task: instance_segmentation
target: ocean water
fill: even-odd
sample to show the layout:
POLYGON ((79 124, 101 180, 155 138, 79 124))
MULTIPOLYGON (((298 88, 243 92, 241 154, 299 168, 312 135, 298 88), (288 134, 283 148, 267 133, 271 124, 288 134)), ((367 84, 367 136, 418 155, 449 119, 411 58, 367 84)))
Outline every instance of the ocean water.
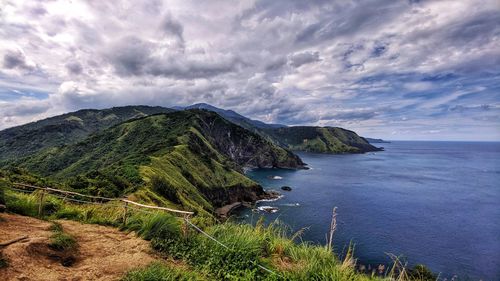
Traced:
POLYGON ((245 221, 253 223, 262 215, 268 223, 278 218, 296 230, 308 227, 302 239, 325 245, 333 206, 338 207, 338 229, 334 236, 335 252, 341 256, 351 241, 355 246, 355 255, 362 264, 375 264, 391 262, 388 253, 405 257, 411 265, 424 264, 443 278, 457 275, 460 279, 485 280, 500 280, 500 143, 476 142, 409 142, 398 141, 387 144, 377 144, 386 148, 383 152, 349 155, 330 155, 307 153, 298 153, 311 169, 294 171, 277 169, 260 169, 251 171, 247 174, 268 189, 280 190, 283 185, 291 186, 293 191, 281 191, 285 197, 273 202, 259 202, 258 206, 264 205, 278 207, 279 211, 275 213, 257 212, 246 209, 237 214, 245 221))

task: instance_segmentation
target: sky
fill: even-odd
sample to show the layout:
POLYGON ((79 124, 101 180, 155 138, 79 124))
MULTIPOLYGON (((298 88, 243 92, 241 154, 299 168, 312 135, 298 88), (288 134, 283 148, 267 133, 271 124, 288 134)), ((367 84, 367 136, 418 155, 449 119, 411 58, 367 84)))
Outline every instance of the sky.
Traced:
POLYGON ((167 106, 186 105, 201 102, 236 111, 246 116, 267 122, 295 125, 339 126, 355 131, 363 136, 397 140, 469 140, 500 141, 500 0, 407 1, 389 0, 367 1, 363 0, 313 1, 292 0, 250 1, 148 1, 54 0, 40 1, 0 0, 0 129, 6 128, 75 110, 139 104, 167 106))

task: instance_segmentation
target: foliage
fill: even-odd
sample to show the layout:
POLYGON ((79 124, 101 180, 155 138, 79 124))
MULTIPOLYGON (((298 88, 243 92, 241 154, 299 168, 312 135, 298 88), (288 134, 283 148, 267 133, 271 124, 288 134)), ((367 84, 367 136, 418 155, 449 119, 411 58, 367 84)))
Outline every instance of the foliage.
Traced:
MULTIPOLYGON (((364 275, 355 271, 355 264, 350 250, 342 262, 325 247, 314 245, 299 241, 300 232, 294 234, 284 225, 278 221, 267 226, 260 221, 255 226, 230 222, 215 224, 206 217, 195 217, 191 220, 198 226, 205 225, 204 231, 228 247, 226 248, 192 229, 178 218, 163 212, 156 212, 148 214, 131 209, 126 225, 122 222, 123 207, 112 203, 104 205, 86 205, 65 203, 49 195, 47 199, 54 202, 55 210, 48 218, 65 218, 90 223, 118 226, 125 231, 133 231, 143 238, 151 241, 151 247, 165 256, 180 260, 188 264, 191 269, 180 272, 165 266, 156 265, 143 269, 134 270, 126 276, 124 280, 188 280, 197 278, 213 280, 380 280, 379 277, 364 275), (264 271, 258 265, 271 269, 275 274, 264 271)), ((434 280, 431 271, 420 265, 411 270, 391 272, 389 278, 400 280, 434 280)), ((66 237, 59 224, 54 224, 53 229, 54 233, 53 240, 54 247, 64 249, 71 246, 71 237, 66 237)), ((29 213, 31 200, 37 195, 28 195, 7 191, 7 205, 14 199, 19 206, 29 206, 21 213, 29 213)))
POLYGON ((147 267, 130 271, 121 281, 187 281, 208 280, 194 272, 185 270, 185 269, 167 265, 158 262, 154 262, 147 267))
POLYGON ((424 265, 420 264, 417 264, 411 269, 409 273, 410 277, 414 280, 423 281, 433 281, 437 280, 437 276, 428 268, 424 265))
POLYGON ((335 127, 322 127, 300 126, 295 126, 293 127, 288 127, 271 129, 267 129, 265 132, 270 135, 281 144, 292 150, 296 150, 326 153, 357 153, 371 151, 377 151, 378 149, 370 144, 363 138, 357 135, 355 132, 335 127))
POLYGON ((25 180, 52 185, 52 181, 59 182, 58 187, 82 193, 110 197, 118 197, 137 192, 146 195, 144 199, 153 200, 158 204, 193 210, 206 216, 213 212, 214 208, 229 203, 229 189, 237 187, 250 192, 263 193, 262 188, 255 182, 248 178, 241 172, 244 165, 296 167, 302 163, 297 156, 271 143, 258 135, 229 122, 212 112, 194 110, 154 115, 128 121, 95 133, 79 142, 65 146, 48 148, 29 157, 13 160, 9 163, 15 167, 10 175, 16 182, 25 180), (143 189, 149 190, 168 200, 159 200, 143 189))
POLYGON ((36 217, 38 214, 38 196, 35 194, 24 194, 15 192, 7 191, 5 196, 7 209, 11 212, 23 215, 36 217))
POLYGON ((77 245, 76 239, 71 235, 67 233, 64 232, 62 225, 56 222, 53 222, 50 230, 54 233, 50 236, 50 240, 49 247, 54 250, 59 251, 71 251, 75 249, 76 249, 77 245))
POLYGON ((173 111, 170 109, 161 107, 139 106, 127 106, 123 107, 118 107, 101 110, 86 109, 53 117, 0 131, 0 161, 27 156, 45 149, 75 143, 85 138, 89 135, 100 130, 111 127, 124 121, 143 116, 153 114, 173 111))
POLYGON ((180 237, 180 225, 178 221, 172 216, 163 212, 156 212, 151 214, 135 214, 128 219, 126 224, 121 227, 122 230, 127 230, 136 232, 140 236, 145 240, 158 239, 169 239, 172 237, 180 237))
POLYGON ((5 204, 5 190, 7 187, 7 182, 4 180, 0 178, 0 204, 5 204))

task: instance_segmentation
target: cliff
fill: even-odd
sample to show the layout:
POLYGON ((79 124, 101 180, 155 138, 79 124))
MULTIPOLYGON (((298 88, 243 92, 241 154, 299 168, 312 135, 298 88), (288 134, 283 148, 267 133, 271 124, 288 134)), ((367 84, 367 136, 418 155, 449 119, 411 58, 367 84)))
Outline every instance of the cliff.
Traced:
POLYGON ((217 207, 237 201, 252 201, 267 196, 262 187, 245 176, 242 172, 245 167, 302 168, 304 165, 298 156, 266 140, 260 136, 234 124, 224 119, 215 113, 202 110, 189 110, 149 116, 128 121, 98 132, 77 143, 59 147, 51 147, 33 155, 10 163, 46 177, 65 183, 71 189, 113 197, 131 194, 144 201, 154 201, 161 204, 196 210, 212 210, 217 207))
POLYGON ((292 127, 278 128, 264 131, 268 134, 282 146, 292 150, 325 153, 362 153, 372 151, 379 151, 380 149, 370 144, 362 137, 358 136, 355 132, 336 127, 322 127, 300 126, 296 126, 292 127))

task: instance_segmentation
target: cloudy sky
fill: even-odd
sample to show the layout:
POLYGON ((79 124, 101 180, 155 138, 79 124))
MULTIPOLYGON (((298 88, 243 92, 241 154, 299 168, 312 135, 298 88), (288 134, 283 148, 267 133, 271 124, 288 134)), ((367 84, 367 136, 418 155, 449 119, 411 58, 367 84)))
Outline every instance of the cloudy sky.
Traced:
POLYGON ((365 136, 390 139, 457 140, 500 140, 500 0, 402 1, 392 0, 284 1, 132 1, 70 0, 40 1, 0 0, 0 129, 83 108, 98 108, 134 104, 171 106, 205 102, 265 121, 294 125, 298 124, 340 126, 354 130, 365 136))

